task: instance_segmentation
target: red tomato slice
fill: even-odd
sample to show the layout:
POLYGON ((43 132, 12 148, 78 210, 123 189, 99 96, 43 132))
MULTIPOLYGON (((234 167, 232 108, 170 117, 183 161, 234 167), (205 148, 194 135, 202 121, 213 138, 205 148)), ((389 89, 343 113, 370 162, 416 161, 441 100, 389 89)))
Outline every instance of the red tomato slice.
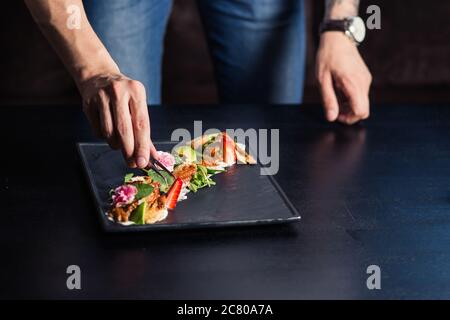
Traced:
POLYGON ((177 178, 173 184, 171 188, 167 194, 166 203, 166 205, 167 209, 171 210, 175 209, 182 187, 183 183, 181 179, 177 178))

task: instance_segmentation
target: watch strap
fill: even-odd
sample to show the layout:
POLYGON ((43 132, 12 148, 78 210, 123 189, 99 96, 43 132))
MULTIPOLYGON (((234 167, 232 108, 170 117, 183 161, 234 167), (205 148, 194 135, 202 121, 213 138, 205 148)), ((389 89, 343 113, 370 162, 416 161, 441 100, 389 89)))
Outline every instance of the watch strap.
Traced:
POLYGON ((320 33, 321 34, 328 31, 340 31, 345 33, 347 31, 347 27, 348 21, 345 19, 341 20, 326 20, 321 23, 319 31, 320 33))

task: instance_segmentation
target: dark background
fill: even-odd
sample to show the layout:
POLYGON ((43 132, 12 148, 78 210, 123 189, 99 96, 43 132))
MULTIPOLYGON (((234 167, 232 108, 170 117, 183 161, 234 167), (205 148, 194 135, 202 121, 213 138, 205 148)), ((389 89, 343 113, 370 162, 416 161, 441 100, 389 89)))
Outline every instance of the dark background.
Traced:
MULTIPOLYGON (((445 0, 433 0, 425 2, 421 0, 390 0, 366 1, 362 0, 360 15, 364 18, 368 17, 365 12, 368 5, 375 4, 381 6, 382 20, 382 29, 369 32, 366 42, 361 46, 361 51, 374 76, 372 95, 372 103, 437 103, 450 101, 450 26, 448 20, 450 13, 450 2, 445 0)), ((71 79, 54 53, 35 25, 22 1, 9 1, 3 3, 3 17, 0 23, 2 75, 0 79, 0 104, 43 104, 78 103, 78 96, 71 79)), ((216 92, 211 63, 195 4, 195 0, 175 0, 172 15, 167 32, 164 69, 163 102, 169 104, 216 103, 216 92)), ((315 103, 320 101, 314 78, 314 62, 318 39, 317 34, 318 25, 323 14, 323 0, 307 0, 309 38, 308 43, 308 76, 305 91, 305 102, 315 103)))

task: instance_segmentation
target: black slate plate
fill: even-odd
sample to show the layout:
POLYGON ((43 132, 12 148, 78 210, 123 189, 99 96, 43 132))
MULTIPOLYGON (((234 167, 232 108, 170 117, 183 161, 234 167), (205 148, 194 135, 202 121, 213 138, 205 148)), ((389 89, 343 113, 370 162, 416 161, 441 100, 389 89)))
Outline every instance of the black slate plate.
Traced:
MULTIPOLYGON (((105 144, 79 143, 78 148, 82 161, 96 204, 97 209, 103 228, 108 232, 126 232, 149 231, 159 229, 170 229, 250 225, 283 223, 292 222, 300 220, 300 215, 285 195, 283 191, 272 177, 260 175, 260 166, 235 165, 225 172, 213 177, 217 184, 213 187, 202 189, 195 193, 189 192, 187 200, 178 203, 177 207, 166 219, 155 224, 125 226, 109 221, 105 214, 108 208, 108 193, 111 188, 122 184, 124 175, 131 172, 142 174, 139 170, 129 169, 126 165, 120 152, 112 150, 105 144)), ((155 143, 157 150, 170 151, 175 144, 171 142, 155 143)))

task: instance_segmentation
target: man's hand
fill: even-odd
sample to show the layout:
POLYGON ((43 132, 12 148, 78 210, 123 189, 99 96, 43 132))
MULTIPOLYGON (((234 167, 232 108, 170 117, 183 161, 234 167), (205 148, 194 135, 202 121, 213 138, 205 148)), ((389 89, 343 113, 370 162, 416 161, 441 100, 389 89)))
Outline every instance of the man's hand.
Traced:
POLYGON ((344 34, 340 32, 324 32, 321 37, 320 45, 317 56, 316 74, 319 82, 326 116, 327 120, 331 122, 336 121, 351 125, 361 120, 368 118, 370 113, 369 106, 369 91, 372 80, 371 74, 359 53, 355 44, 344 34))
POLYGON ((129 166, 144 168, 149 163, 149 157, 157 157, 157 153, 150 139, 150 125, 144 86, 140 82, 127 78, 121 74, 118 67, 90 25, 83 7, 82 0, 56 0, 48 1, 24 0, 35 20, 62 60, 75 81, 83 100, 83 109, 96 133, 102 138, 106 139, 111 147, 122 150, 124 156, 129 166), (80 30, 67 28, 67 9, 70 5, 80 8, 80 30))
MULTIPOLYGON (((326 32, 321 35, 320 47, 317 54, 316 69, 317 78, 319 82, 327 120, 332 121, 338 121, 350 125, 369 117, 369 91, 372 80, 372 76, 360 55, 355 44, 342 32, 326 32)), ((348 17, 358 16, 359 0, 325 0, 325 19, 335 19, 339 20, 348 17)))
POLYGON ((110 75, 98 75, 83 82, 79 85, 80 90, 83 100, 83 110, 89 120, 91 125, 98 136, 106 140, 112 148, 122 150, 125 159, 130 167, 136 167, 143 168, 147 166, 150 156, 155 157, 157 156, 156 150, 150 138, 150 124, 146 100, 146 94, 144 86, 140 82, 128 78, 120 74, 114 74, 110 75))

